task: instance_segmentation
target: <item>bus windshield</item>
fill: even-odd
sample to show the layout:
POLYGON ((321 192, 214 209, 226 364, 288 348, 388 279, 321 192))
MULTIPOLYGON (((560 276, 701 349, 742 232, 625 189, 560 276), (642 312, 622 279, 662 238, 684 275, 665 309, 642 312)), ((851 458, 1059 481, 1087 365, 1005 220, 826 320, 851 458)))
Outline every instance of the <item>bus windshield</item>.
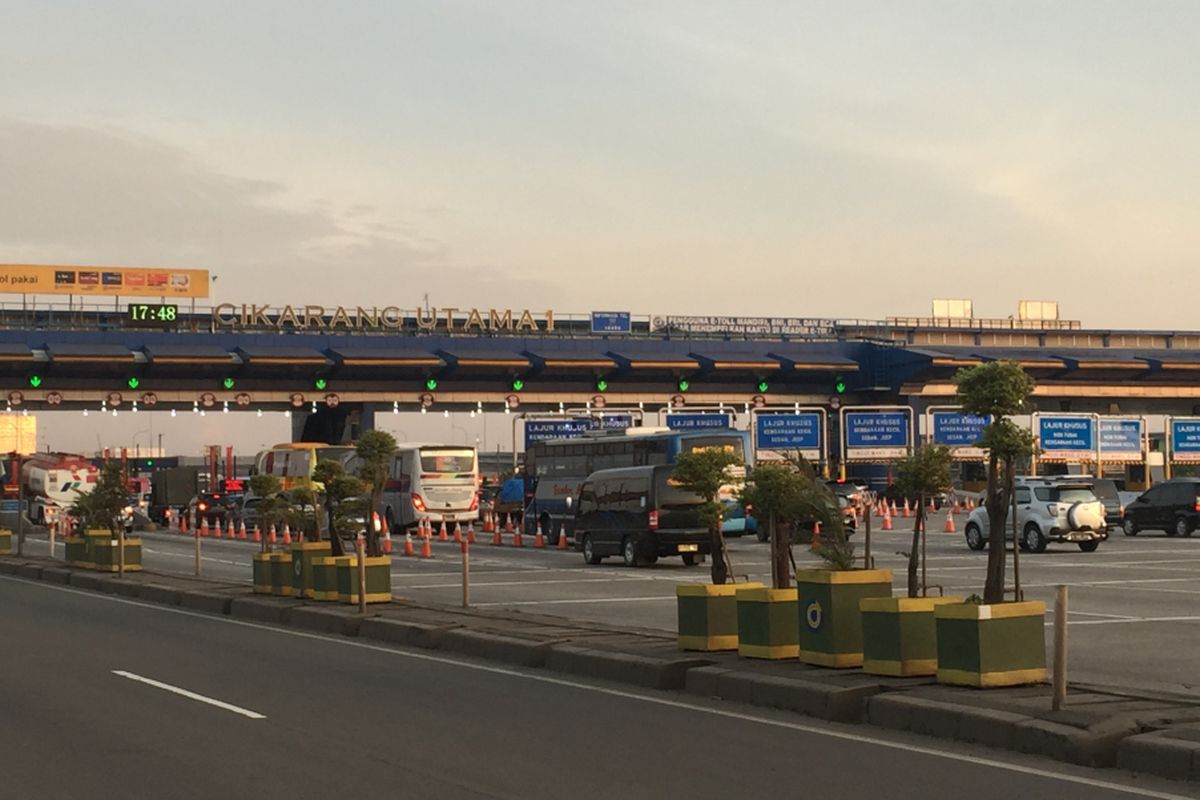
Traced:
POLYGON ((472 473, 475 468, 475 452, 470 449, 422 449, 420 454, 421 472, 426 473, 444 474, 463 473, 472 473))

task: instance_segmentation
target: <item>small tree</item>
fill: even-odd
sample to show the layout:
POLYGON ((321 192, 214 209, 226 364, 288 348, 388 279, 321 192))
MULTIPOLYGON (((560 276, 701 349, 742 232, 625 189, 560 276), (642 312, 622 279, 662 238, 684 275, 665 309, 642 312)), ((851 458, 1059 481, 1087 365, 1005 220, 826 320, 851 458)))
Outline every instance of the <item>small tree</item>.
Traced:
POLYGON ((815 477, 810 468, 806 476, 808 487, 804 495, 806 499, 805 517, 821 524, 823 530, 828 532, 827 536, 816 540, 815 552, 827 565, 832 570, 841 571, 854 569, 854 545, 849 540, 846 528, 844 513, 836 495, 829 487, 815 477))
POLYGON ((712 561, 711 568, 712 582, 717 585, 724 584, 732 571, 729 561, 722 529, 722 508, 718 499, 721 489, 731 482, 729 471, 731 467, 743 465, 742 459, 733 453, 725 450, 709 449, 682 454, 678 458, 671 477, 684 490, 700 496, 705 501, 700 510, 701 519, 709 528, 712 561))
POLYGON ((1034 451, 1032 434, 1015 426, 1007 417, 1024 412, 1035 383, 1015 362, 998 361, 959 371, 954 377, 958 403, 966 413, 992 417, 983 434, 982 447, 988 452, 987 485, 985 501, 989 528, 989 547, 986 579, 983 599, 985 603, 1002 603, 1004 598, 1006 554, 1004 528, 1013 491, 1014 470, 1019 459, 1031 455, 1034 451))
POLYGON ((96 483, 91 492, 79 496, 71 508, 70 513, 82 520, 85 529, 106 529, 113 533, 123 530, 125 518, 130 505, 127 485, 119 462, 111 461, 103 465, 96 483))
POLYGON ((896 470, 896 488, 905 495, 918 497, 917 514, 914 524, 911 547, 908 555, 908 597, 924 596, 927 590, 923 582, 918 582, 917 575, 926 529, 926 501, 928 497, 948 490, 951 485, 950 466, 951 462, 949 448, 937 445, 930 445, 919 448, 898 463, 896 470))
MULTIPOLYGON (((280 480, 277 476, 261 473, 250 476, 249 483, 251 494, 260 498, 257 514, 257 524, 262 528, 267 528, 272 525, 281 525, 288 520, 288 514, 291 509, 287 499, 282 496, 282 485, 280 480)), ((263 536, 261 546, 263 553, 268 549, 268 542, 267 537, 263 536)))
POLYGON ((347 474, 341 462, 329 460, 323 460, 316 465, 313 478, 323 486, 324 512, 326 516, 327 526, 335 555, 342 555, 340 536, 357 534, 356 524, 352 522, 356 515, 365 513, 366 501, 360 498, 369 490, 365 483, 357 477, 347 474))
POLYGON ((372 524, 372 515, 379 507, 384 489, 386 485, 397 444, 394 436, 384 431, 372 430, 362 434, 356 445, 356 453, 359 459, 358 476, 366 485, 369 492, 369 504, 364 513, 367 532, 367 553, 371 556, 380 556, 379 537, 372 524))
POLYGON ((322 522, 324 516, 321 492, 315 479, 304 477, 296 480, 287 496, 292 506, 298 506, 300 510, 292 508, 287 520, 289 524, 295 519, 299 519, 304 524, 297 526, 297 533, 303 538, 309 538, 307 529, 311 526, 312 540, 321 541, 324 537, 322 522))

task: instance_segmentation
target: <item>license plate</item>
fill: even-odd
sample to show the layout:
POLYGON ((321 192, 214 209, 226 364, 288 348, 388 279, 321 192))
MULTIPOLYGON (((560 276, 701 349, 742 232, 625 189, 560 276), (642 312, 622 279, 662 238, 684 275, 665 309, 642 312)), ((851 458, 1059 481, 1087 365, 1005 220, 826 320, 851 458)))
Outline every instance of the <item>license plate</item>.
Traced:
POLYGON ((698 552, 699 548, 699 544, 679 544, 678 547, 678 552, 698 552))

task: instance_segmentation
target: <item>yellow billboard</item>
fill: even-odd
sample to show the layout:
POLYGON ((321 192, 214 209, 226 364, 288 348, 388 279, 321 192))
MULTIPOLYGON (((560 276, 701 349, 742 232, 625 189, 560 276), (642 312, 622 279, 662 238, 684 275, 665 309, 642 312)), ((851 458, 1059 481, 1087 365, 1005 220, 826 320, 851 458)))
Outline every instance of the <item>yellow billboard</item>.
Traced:
POLYGON ((209 298, 209 274, 207 270, 168 268, 81 266, 0 264, 0 293, 56 295, 81 295, 171 298, 209 298))
POLYGON ((21 455, 31 455, 37 451, 37 420, 35 416, 28 416, 11 413, 1 413, 0 418, 0 454, 17 453, 21 455))

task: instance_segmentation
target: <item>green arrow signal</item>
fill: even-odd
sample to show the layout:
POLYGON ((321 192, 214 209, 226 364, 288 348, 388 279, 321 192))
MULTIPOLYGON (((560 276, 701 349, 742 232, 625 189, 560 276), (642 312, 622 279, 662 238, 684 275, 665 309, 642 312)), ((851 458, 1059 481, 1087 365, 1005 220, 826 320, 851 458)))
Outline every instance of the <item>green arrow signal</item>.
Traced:
POLYGON ((609 383, 605 380, 601 379, 596 381, 596 388, 600 393, 606 392, 609 387, 609 383))
POLYGON ((767 381, 763 380, 758 383, 758 391, 761 393, 765 393, 769 390, 769 386, 767 381))
POLYGON ((223 385, 225 389, 229 390, 235 387, 235 380, 231 377, 226 377, 223 381, 223 385))
POLYGON ((327 383, 326 379, 322 378, 317 378, 314 383, 316 390, 323 390, 327 388, 327 383))
POLYGON ((140 384, 139 378, 135 377, 131 377, 127 380, 127 384, 130 389, 137 389, 140 384))
POLYGON ((438 381, 433 378, 428 378, 425 383, 425 388, 429 391, 433 391, 437 389, 438 385, 438 381))
POLYGON ((681 392, 687 392, 690 387, 689 381, 680 379, 678 382, 678 390, 681 392))
POLYGON ((29 383, 32 388, 38 388, 42 384, 43 380, 40 376, 34 375, 29 378, 29 383))
POLYGON ((520 379, 514 379, 511 385, 513 390, 517 392, 521 392, 525 386, 524 381, 520 379))
POLYGON ((835 389, 838 394, 843 394, 846 390, 847 386, 844 380, 839 379, 835 385, 835 389))

